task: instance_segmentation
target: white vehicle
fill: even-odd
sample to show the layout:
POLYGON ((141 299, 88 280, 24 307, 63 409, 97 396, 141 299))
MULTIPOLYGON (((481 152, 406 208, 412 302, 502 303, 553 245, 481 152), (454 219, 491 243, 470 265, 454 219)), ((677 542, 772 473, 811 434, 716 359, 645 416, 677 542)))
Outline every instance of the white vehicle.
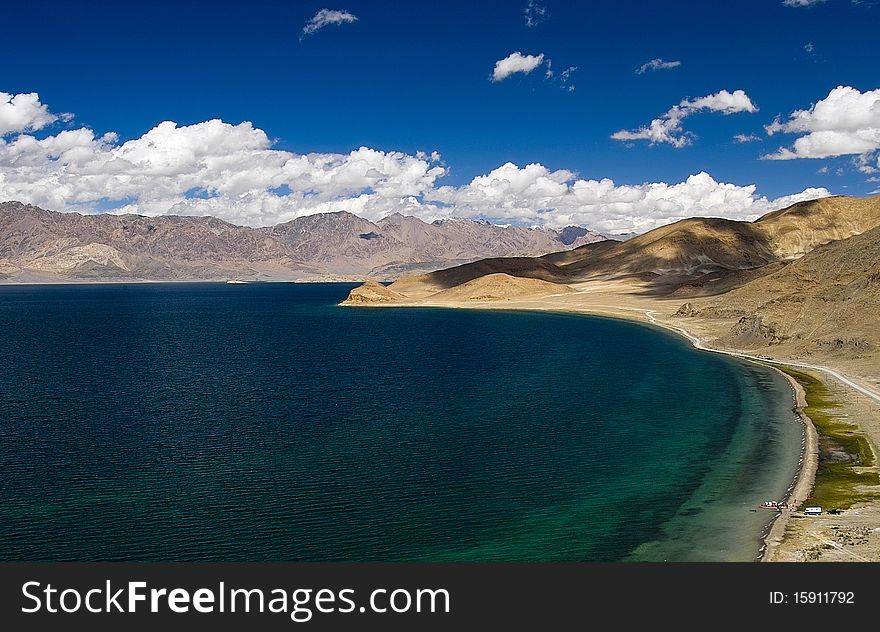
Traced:
POLYGON ((817 516, 822 514, 822 507, 806 507, 804 511, 805 515, 817 516))

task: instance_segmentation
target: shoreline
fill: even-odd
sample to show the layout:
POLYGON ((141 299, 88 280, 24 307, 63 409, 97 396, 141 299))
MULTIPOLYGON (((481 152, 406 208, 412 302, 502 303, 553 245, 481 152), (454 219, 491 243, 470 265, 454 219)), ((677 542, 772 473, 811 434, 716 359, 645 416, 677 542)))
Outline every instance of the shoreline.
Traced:
POLYGON ((803 425, 804 438, 801 458, 795 480, 786 499, 789 508, 780 512, 772 522, 770 528, 763 538, 763 549, 760 562, 770 562, 784 540, 787 527, 798 499, 807 499, 814 486, 818 468, 818 433, 814 424, 804 411, 807 406, 806 392, 802 385, 792 376, 777 367, 771 367, 783 375, 792 387, 795 405, 794 412, 803 425))
MULTIPOLYGON (((423 307, 547 312, 615 318, 647 326, 653 326, 684 338, 697 350, 726 355, 743 361, 761 365, 783 374, 792 389, 792 408, 802 425, 802 449, 797 469, 794 473, 786 501, 790 503, 808 499, 815 485, 818 468, 818 431, 810 418, 805 414, 806 392, 798 380, 784 371, 784 367, 807 370, 827 388, 836 381, 853 395, 861 395, 880 403, 880 395, 844 375, 837 368, 758 356, 734 349, 719 349, 708 346, 702 338, 680 326, 657 319, 657 309, 583 302, 564 304, 568 301, 552 301, 563 297, 568 299, 591 294, 582 290, 573 294, 547 296, 498 302, 452 303, 431 302, 430 299, 367 305, 365 307, 423 307)), ((793 522, 807 530, 808 542, 813 539, 846 554, 852 559, 868 560, 843 548, 825 535, 820 535, 801 524, 801 520, 791 521, 794 511, 790 509, 776 514, 759 537, 761 543, 755 561, 795 561, 819 558, 811 557, 803 533, 791 534, 788 527, 793 522)), ((863 507, 855 507, 846 513, 856 516, 857 525, 860 513, 870 513, 877 509, 874 503, 863 503, 863 507)), ((847 407, 852 402, 846 397, 841 397, 840 404, 847 407)), ((819 527, 827 525, 826 521, 815 521, 819 527)), ((834 516, 842 524, 847 520, 834 516)), ((653 302, 645 307, 657 306, 653 302)))
POLYGON ((784 540, 787 527, 799 499, 807 500, 814 487, 818 470, 818 433, 811 419, 805 412, 807 405, 805 388, 794 377, 780 368, 788 364, 778 361, 770 361, 742 352, 707 347, 699 337, 692 334, 683 328, 658 321, 655 316, 656 310, 646 310, 645 315, 649 323, 665 330, 679 334, 690 342, 695 349, 729 356, 766 367, 782 375, 792 388, 793 412, 802 425, 802 447, 797 469, 794 474, 792 483, 784 499, 789 508, 776 514, 760 537, 761 545, 758 552, 757 562, 770 562, 784 540))
MULTIPOLYGON (((796 379, 774 364, 785 366, 783 362, 775 362, 733 350, 722 350, 706 346, 701 339, 683 328, 659 321, 655 315, 657 310, 644 310, 645 321, 628 314, 593 313, 580 310, 576 312, 565 311, 561 313, 579 313, 583 315, 615 318, 654 327, 676 334, 690 342, 692 347, 698 351, 710 352, 735 358, 742 361, 761 365, 782 375, 792 388, 792 409, 802 425, 802 447, 800 459, 785 500, 789 507, 772 518, 759 537, 760 544, 755 561, 769 562, 784 540, 786 529, 798 499, 807 499, 813 489, 818 470, 818 433, 812 420, 803 412, 807 405, 805 390, 796 379)), ((534 311, 559 311, 539 309, 534 311)))

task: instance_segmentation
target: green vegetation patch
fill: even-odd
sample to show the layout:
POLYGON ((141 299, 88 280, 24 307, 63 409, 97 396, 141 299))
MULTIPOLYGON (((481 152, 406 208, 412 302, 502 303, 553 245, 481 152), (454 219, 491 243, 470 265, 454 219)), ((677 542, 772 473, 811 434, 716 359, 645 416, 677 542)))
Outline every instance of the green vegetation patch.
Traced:
POLYGON ((812 421, 817 431, 819 442, 819 456, 816 480, 809 504, 821 506, 827 510, 833 508, 846 509, 858 502, 876 499, 878 494, 858 490, 859 487, 880 485, 880 475, 874 472, 859 472, 858 469, 875 465, 875 456, 868 439, 853 425, 834 411, 841 406, 833 398, 832 394, 823 382, 809 374, 784 367, 783 371, 797 380, 804 387, 807 404, 804 412, 812 421))

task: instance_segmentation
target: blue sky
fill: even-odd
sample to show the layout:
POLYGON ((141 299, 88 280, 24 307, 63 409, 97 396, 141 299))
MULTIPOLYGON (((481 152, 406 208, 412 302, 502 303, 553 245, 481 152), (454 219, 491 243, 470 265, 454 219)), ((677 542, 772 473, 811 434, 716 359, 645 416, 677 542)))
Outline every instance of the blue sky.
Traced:
POLYGON ((759 160, 763 156, 793 143, 798 133, 766 134, 764 126, 827 97, 833 88, 845 85, 863 93, 880 88, 876 39, 880 26, 880 3, 831 0, 800 7, 784 6, 782 0, 719 2, 543 2, 547 19, 529 28, 523 15, 528 0, 500 2, 378 2, 374 1, 206 3, 178 2, 18 3, 5 7, 0 91, 10 94, 33 93, 55 113, 72 112, 75 118, 28 132, 39 139, 65 128, 88 127, 98 135, 114 130, 121 142, 138 138, 166 119, 185 126, 217 118, 233 126, 247 120, 274 140, 273 148, 301 154, 316 152, 346 154, 362 146, 385 152, 439 152, 445 173, 435 185, 462 186, 506 163, 543 165, 549 172, 568 170, 585 179, 611 178, 616 185, 656 182, 677 183, 705 170, 718 182, 757 186, 757 194, 772 199, 820 186, 834 193, 864 195, 880 187, 871 171, 858 169, 856 153, 819 159, 759 160), (611 139, 615 131, 643 127, 681 101, 722 91, 744 90, 758 111, 727 114, 709 110, 693 112, 682 123, 691 138, 687 146, 611 139), (489 80, 496 62, 514 52, 544 56, 540 68, 495 82, 489 80), (357 21, 329 25, 301 38, 302 26, 324 7, 350 13, 357 21), (652 59, 681 62, 677 67, 636 74, 636 68, 652 59), (754 142, 733 143, 736 134, 757 136, 754 142), (568 67, 577 67, 566 83, 559 76, 568 67), (555 76, 546 77, 548 59, 555 76))

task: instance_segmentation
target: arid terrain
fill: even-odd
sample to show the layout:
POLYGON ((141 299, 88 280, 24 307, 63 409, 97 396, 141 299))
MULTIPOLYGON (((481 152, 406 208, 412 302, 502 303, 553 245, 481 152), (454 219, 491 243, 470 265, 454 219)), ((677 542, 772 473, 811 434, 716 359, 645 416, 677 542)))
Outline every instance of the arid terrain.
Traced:
MULTIPOLYGON (((748 223, 716 219, 689 219, 665 226, 623 242, 605 241, 541 257, 490 259, 427 274, 403 278, 387 287, 374 282, 353 290, 345 305, 395 305, 550 310, 628 318, 664 327, 687 336, 696 346, 796 370, 828 391, 821 407, 815 404, 805 410, 822 410, 817 453, 804 454, 805 467, 819 470, 813 494, 833 489, 843 512, 814 518, 792 510, 769 538, 768 560, 880 560, 880 484, 878 462, 880 439, 880 203, 880 196, 869 198, 834 197, 796 204, 748 223), (865 447, 860 454, 851 454, 843 445, 861 441, 865 447), (827 430, 828 418, 834 420, 834 434, 827 430)), ((802 496, 790 499, 802 510, 811 500, 802 496)), ((820 398, 807 388, 807 398, 820 398)))
POLYGON ((559 230, 505 226, 464 219, 439 220, 431 223, 396 213, 374 223, 348 212, 315 214, 266 228, 237 226, 212 217, 193 217, 58 213, 14 202, 0 203, 0 282, 231 280, 318 281, 360 279, 366 276, 389 280, 406 273, 427 271, 493 256, 531 256, 572 248, 605 238, 597 233, 573 226, 559 230))

